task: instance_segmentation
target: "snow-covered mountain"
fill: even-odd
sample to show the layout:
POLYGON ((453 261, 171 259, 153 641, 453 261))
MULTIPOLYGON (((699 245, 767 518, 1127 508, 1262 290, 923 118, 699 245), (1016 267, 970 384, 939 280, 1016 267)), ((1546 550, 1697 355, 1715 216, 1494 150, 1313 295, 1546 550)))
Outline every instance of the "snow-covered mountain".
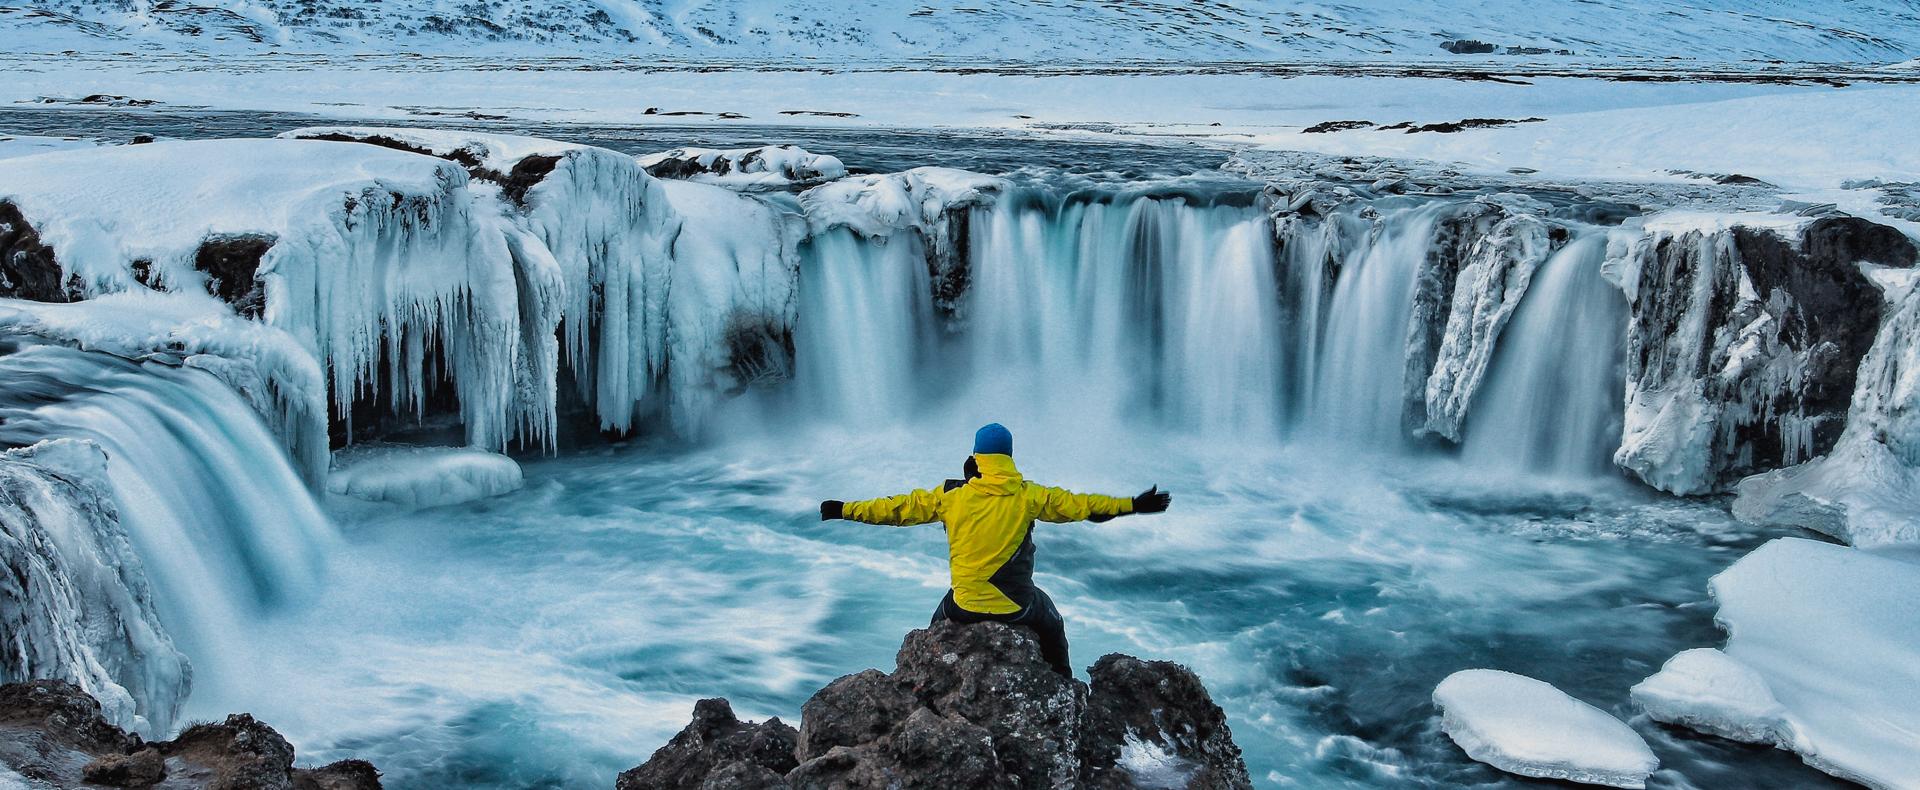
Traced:
POLYGON ((1892 63, 1920 56, 1920 2, 1905 0, 1782 2, 1778 0, 1560 0, 1274 2, 1270 0, 909 0, 556 0, 540 3, 482 0, 55 0, 0 6, 0 38, 11 50, 43 52, 162 48, 201 51, 500 53, 530 57, 587 54, 680 59, 878 61, 1091 61, 1418 60, 1515 57, 1674 58, 1708 62, 1757 61, 1892 63))

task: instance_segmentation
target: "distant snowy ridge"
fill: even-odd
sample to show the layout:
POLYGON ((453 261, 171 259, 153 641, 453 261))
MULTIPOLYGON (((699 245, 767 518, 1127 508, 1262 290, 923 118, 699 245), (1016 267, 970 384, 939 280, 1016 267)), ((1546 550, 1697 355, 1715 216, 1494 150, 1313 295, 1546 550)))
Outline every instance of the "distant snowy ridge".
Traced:
POLYGON ((493 0, 206 0, 197 4, 164 0, 44 0, 0 7, 0 36, 24 51, 124 49, 128 46, 217 51, 463 52, 476 48, 535 57, 582 54, 700 59, 865 61, 1119 61, 1394 60, 1572 55, 1583 58, 1677 58, 1706 62, 1754 60, 1892 63, 1920 56, 1920 11, 1904 0, 1795 4, 1753 0, 1618 0, 1552 3, 1499 0, 1474 4, 1369 0, 1303 6, 1244 0, 1065 3, 1042 0, 869 0, 853 3, 759 0, 563 0, 539 5, 493 0))

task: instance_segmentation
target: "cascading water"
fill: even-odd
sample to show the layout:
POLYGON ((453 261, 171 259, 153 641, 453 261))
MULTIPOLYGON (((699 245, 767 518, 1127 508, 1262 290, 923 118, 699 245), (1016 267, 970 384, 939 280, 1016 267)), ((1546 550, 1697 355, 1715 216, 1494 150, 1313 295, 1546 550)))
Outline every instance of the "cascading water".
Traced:
POLYGON ((1545 263, 1502 337, 1491 376, 1475 401, 1462 457, 1475 468, 1538 473, 1576 479, 1607 475, 1620 432, 1622 383, 1620 369, 1621 340, 1627 307, 1617 288, 1601 277, 1607 242, 1604 232, 1588 232, 1572 240, 1545 263))
POLYGON ((242 631, 262 613, 313 591, 335 539, 333 529, 277 441, 256 413, 227 386, 208 373, 188 367, 136 361, 54 345, 26 344, 0 356, 0 446, 26 446, 44 439, 85 438, 97 443, 107 453, 106 476, 122 525, 150 576, 161 622, 191 660, 203 689, 244 669, 227 660, 247 641, 242 631))

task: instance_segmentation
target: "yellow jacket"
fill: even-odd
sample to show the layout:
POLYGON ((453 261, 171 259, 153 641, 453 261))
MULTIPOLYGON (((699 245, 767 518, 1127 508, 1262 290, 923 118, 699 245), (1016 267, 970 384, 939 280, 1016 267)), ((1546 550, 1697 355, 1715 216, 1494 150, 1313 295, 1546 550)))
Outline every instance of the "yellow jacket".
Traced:
POLYGON ((979 454, 974 456, 981 476, 965 482, 951 481, 941 489, 923 489, 900 495, 844 504, 843 518, 876 525, 907 526, 943 521, 948 534, 951 581, 955 602, 965 610, 990 614, 1008 614, 1020 611, 1031 598, 1034 549, 1030 533, 1035 520, 1059 523, 1132 513, 1131 498, 1081 494, 1025 481, 1008 454, 979 454))

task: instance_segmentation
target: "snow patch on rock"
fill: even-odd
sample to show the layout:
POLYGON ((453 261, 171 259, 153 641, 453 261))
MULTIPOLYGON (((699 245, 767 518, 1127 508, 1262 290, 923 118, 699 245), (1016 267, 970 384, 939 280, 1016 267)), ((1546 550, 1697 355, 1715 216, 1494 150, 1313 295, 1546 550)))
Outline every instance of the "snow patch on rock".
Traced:
POLYGON ((745 191, 776 190, 819 184, 847 176, 847 167, 835 156, 812 153, 795 145, 776 145, 754 148, 724 149, 686 147, 640 156, 637 161, 653 176, 665 179, 682 179, 745 191))
POLYGON ((899 173, 852 176, 804 192, 800 200, 815 235, 843 226, 866 238, 885 238, 903 230, 916 230, 927 236, 939 235, 952 211, 989 203, 1009 185, 1004 179, 952 168, 920 167, 899 173))
POLYGON ((1453 673, 1435 688, 1434 703, 1443 710, 1442 728, 1471 758, 1514 774, 1626 788, 1641 788, 1659 763, 1642 738, 1623 722, 1541 681, 1499 670, 1475 669, 1453 673))

